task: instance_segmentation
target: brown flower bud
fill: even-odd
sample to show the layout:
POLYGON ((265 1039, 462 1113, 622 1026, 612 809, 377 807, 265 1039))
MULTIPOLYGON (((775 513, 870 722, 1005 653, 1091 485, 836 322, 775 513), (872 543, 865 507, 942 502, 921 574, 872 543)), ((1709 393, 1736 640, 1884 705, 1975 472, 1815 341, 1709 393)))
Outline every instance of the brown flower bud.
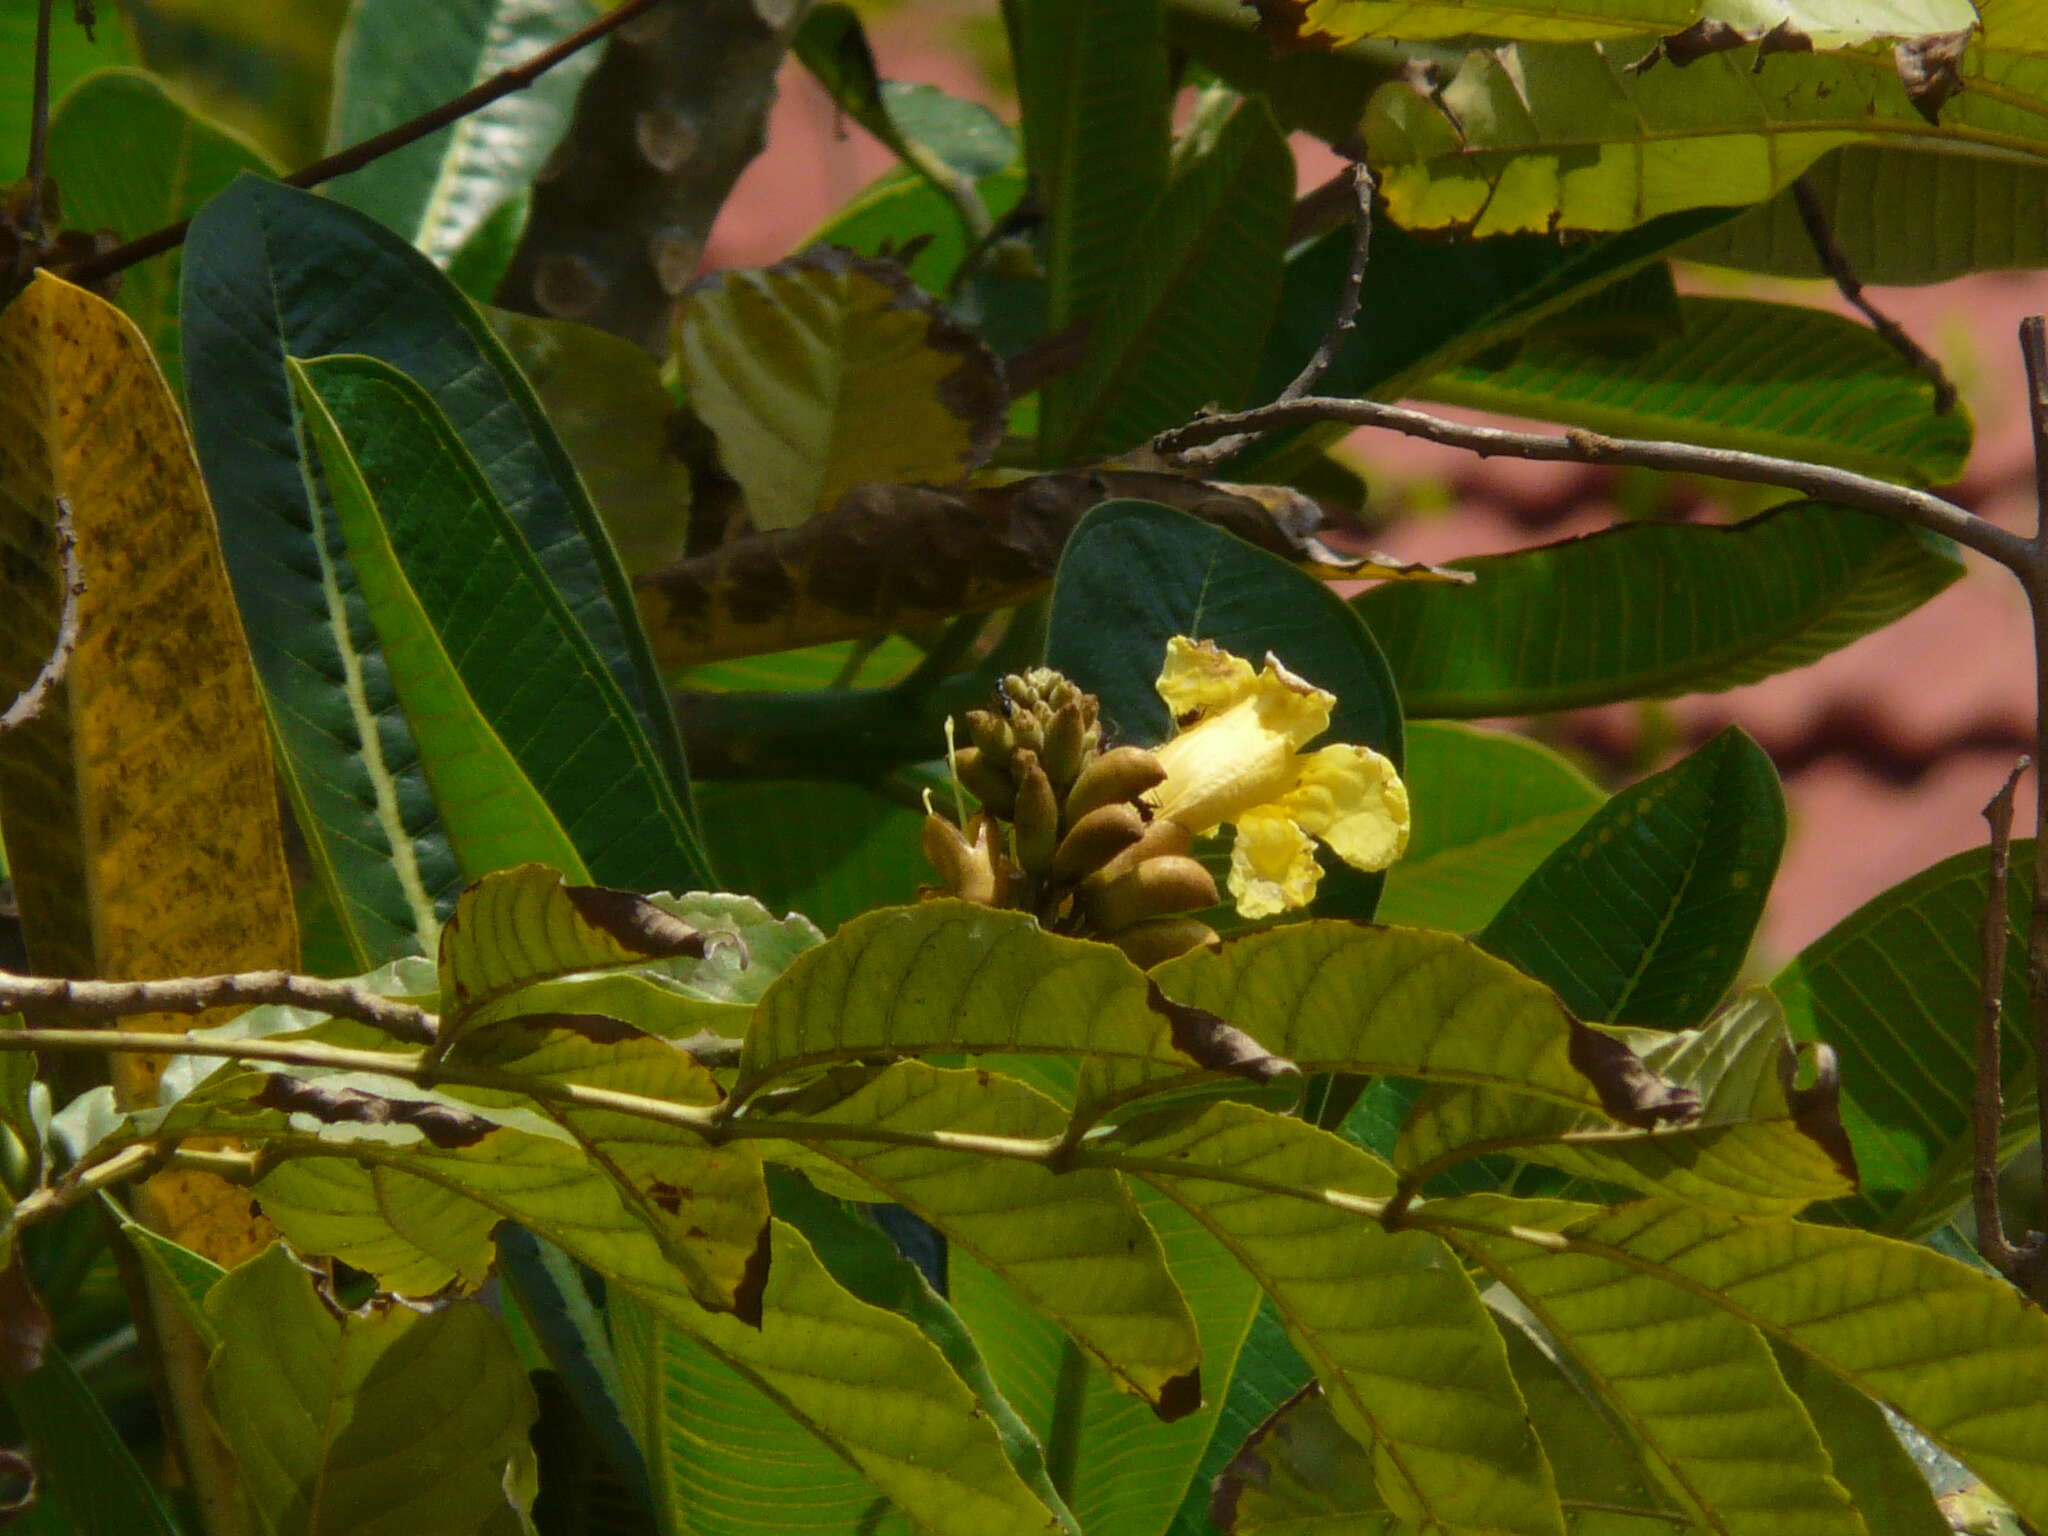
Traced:
POLYGON ((1047 727, 1042 764, 1056 794, 1064 799, 1086 762, 1088 723, 1078 702, 1070 700, 1058 708, 1047 727))
POLYGON ((1144 836, 1147 824, 1140 810, 1128 800, 1099 807, 1073 824, 1055 851, 1050 872, 1054 879, 1065 882, 1079 881, 1134 845, 1144 836))
POLYGON ((963 900, 986 905, 996 904, 999 883, 987 817, 975 817, 977 836, 972 841, 948 819, 935 813, 926 816, 920 834, 921 848, 947 890, 963 900))
POLYGON ((1060 817, 1058 804, 1049 779, 1034 752, 1021 748, 1012 757, 1012 777, 1016 785, 1016 801, 1012 819, 1015 830, 1017 860, 1024 870, 1034 875, 1043 874, 1051 865, 1059 840, 1060 817))
POLYGON ((1201 863, 1187 856, 1169 855, 1144 860, 1084 897, 1089 917, 1098 931, 1112 936, 1139 922, 1213 906, 1218 899, 1213 877, 1201 863))
POLYGON ((1006 765, 1016 742, 1008 721, 996 713, 985 710, 966 711, 964 722, 971 740, 984 756, 996 765, 1006 765))
POLYGON ((1147 970, 1199 947, 1220 947, 1220 938, 1212 928, 1194 917, 1175 916, 1150 919, 1137 923, 1116 934, 1112 941, 1138 968, 1147 970))
POLYGON ((1149 822, 1139 840, 1086 878, 1085 885, 1091 889, 1098 889, 1149 859, 1190 854, 1194 837, 1183 824, 1167 819, 1156 819, 1149 822))
POLYGON ((1097 756, 1082 769, 1066 798, 1065 812, 1068 825, 1076 825, 1093 810, 1111 803, 1133 800, 1165 780, 1166 772, 1151 751, 1133 746, 1122 746, 1097 756))
POLYGON ((1015 784, 1010 774, 993 763, 979 748, 969 747, 958 750, 953 756, 953 767, 960 784, 977 798, 985 808, 994 814, 1006 817, 1011 814, 1015 800, 1015 784))

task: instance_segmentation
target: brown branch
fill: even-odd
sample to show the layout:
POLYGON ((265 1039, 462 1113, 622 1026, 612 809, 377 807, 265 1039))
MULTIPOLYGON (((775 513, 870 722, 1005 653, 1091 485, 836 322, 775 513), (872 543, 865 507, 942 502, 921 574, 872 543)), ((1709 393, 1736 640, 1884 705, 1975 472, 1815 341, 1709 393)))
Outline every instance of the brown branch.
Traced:
POLYGON ((1736 450, 1709 448, 1679 442, 1618 438, 1572 429, 1559 436, 1466 425, 1408 407, 1373 401, 1310 397, 1241 411, 1207 416, 1154 438, 1154 450, 1184 463, 1196 461, 1190 450, 1242 433, 1331 422, 1390 430, 1480 454, 1681 472, 1788 488, 1816 498, 1892 517, 1946 536, 2018 572, 2033 564, 2048 569, 2048 554, 2037 554, 2031 542, 1933 494, 1831 467, 1736 450))
MULTIPOLYGON (((467 91, 395 127, 314 162, 282 178, 285 184, 306 189, 360 168, 526 86, 561 62, 620 28, 661 0, 624 0, 620 5, 570 36, 517 65, 511 66, 467 91)), ((187 237, 189 219, 160 229, 107 252, 73 264, 61 275, 83 286, 177 246, 187 237)))
POLYGON ((1352 196, 1353 247, 1338 305, 1330 326, 1300 373, 1276 397, 1283 402, 1305 398, 1328 369, 1349 332, 1354 328, 1360 310, 1363 282, 1369 265, 1373 224, 1373 201, 1377 184, 1365 162, 1359 159, 1350 168, 1350 188, 1352 196))
POLYGON ((1807 235, 1819 261, 1844 299, 1864 315, 1878 335, 1914 369, 1928 378, 1935 389, 1935 413, 1945 415, 1954 409, 1958 393, 1939 361, 1913 340, 1896 321, 1880 310, 1866 295, 1862 284, 1834 236, 1819 197, 1807 177, 1801 175, 1793 184, 1794 199, 1807 235))
POLYGON ((63 678, 78 642, 80 599, 86 588, 77 555, 69 498, 58 495, 55 527, 61 579, 64 585, 56 634, 50 654, 40 670, 0 717, 0 736, 36 718, 63 678))
MULTIPOLYGON (((2028 411, 2035 457, 2037 515, 2034 535, 2023 543, 2025 560, 2007 563, 2020 578, 2028 604, 2034 639, 2036 683, 2035 760, 2048 774, 2048 332, 2038 314, 2023 321, 2018 332, 2028 381, 2028 411)), ((2037 777, 2033 886, 2027 934, 2029 1020, 2036 1061, 2038 1111, 2043 1134, 2040 1145, 2044 1191, 2048 1191, 2048 794, 2037 777)), ((2048 1286, 2048 1264, 2036 1264, 2035 1284, 2027 1287, 2039 1302, 2048 1286)))
POLYGON ((430 1045, 437 1035, 435 1016, 413 1005, 373 993, 349 983, 275 971, 265 971, 157 981, 100 981, 22 976, 0 970, 0 1013, 61 1014, 87 1020, 109 1020, 153 1013, 196 1013, 220 1006, 290 1005, 367 1024, 407 1044, 430 1045))
POLYGON ((2007 898, 2014 794, 2020 777, 2031 763, 2022 756, 1983 812, 1989 827, 1989 858, 1987 891, 1981 927, 1981 965, 1973 1120, 1974 1138, 1973 1191, 1978 1253, 2008 1279, 2016 1274, 2025 1255, 2007 1239, 1999 1203, 1998 1183, 2003 1112, 2001 1046, 2004 977, 2009 921, 2007 898))

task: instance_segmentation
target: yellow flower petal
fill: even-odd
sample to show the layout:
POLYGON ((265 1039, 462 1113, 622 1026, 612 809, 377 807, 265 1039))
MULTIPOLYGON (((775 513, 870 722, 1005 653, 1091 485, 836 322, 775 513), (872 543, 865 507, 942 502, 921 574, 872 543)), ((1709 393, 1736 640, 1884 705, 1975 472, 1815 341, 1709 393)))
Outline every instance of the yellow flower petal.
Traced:
POLYGON ((1297 759, 1298 785, 1276 807, 1305 832, 1321 839, 1350 865, 1367 872, 1387 869, 1405 850, 1411 826, 1408 794, 1391 762, 1379 753, 1359 745, 1339 743, 1297 759))
POLYGON ((1250 663, 1209 642, 1176 635, 1169 639, 1165 660, 1155 687, 1178 723, 1190 715, 1209 716, 1236 703, 1253 692, 1256 676, 1250 663))
POLYGON ((1184 730, 1154 751, 1168 777, 1146 797, 1162 817, 1177 821, 1198 835, 1285 795, 1295 782, 1296 755, 1290 738, 1264 725, 1255 700, 1248 698, 1184 730))
POLYGON ((1311 902, 1321 873, 1310 837, 1278 808, 1263 808, 1247 812, 1238 819, 1228 884, 1240 915, 1256 921, 1311 902))

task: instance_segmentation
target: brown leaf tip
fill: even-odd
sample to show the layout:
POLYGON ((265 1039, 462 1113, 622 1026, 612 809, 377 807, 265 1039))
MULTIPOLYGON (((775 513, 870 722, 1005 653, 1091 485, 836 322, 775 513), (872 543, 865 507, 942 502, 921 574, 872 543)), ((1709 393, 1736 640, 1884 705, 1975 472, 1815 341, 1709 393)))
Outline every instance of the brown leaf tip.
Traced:
POLYGON ((434 1146, 447 1151, 476 1144, 496 1128, 489 1120, 438 1103, 389 1099, 354 1089, 325 1087, 283 1074, 266 1074, 264 1087, 252 1100, 258 1107, 290 1113, 307 1113, 328 1124, 402 1125, 417 1129, 434 1146))
POLYGON ((1702 1104, 1696 1092, 1664 1081, 1620 1041, 1576 1020, 1570 1020, 1569 1058, 1572 1065, 1593 1084, 1606 1114, 1623 1124, 1643 1128, 1686 1123, 1698 1117, 1702 1104))
POLYGON ((1173 1423, 1197 1411, 1202 1405, 1203 1398, 1199 1366, 1165 1381, 1152 1404, 1154 1415, 1161 1423, 1173 1423))
POLYGON ((1205 1068, 1264 1082, 1300 1075, 1301 1069, 1295 1062, 1270 1052, 1248 1033, 1207 1010, 1171 1001, 1154 982, 1148 981, 1148 1004, 1168 1020, 1173 1046, 1205 1068))
POLYGON ((771 1269, 771 1223, 764 1219, 754 1249, 749 1257, 733 1295, 732 1312, 742 1322, 758 1329, 762 1326, 765 1292, 771 1269))
POLYGON ((605 887, 587 886, 564 886, 564 893, 583 921, 603 931, 625 947, 653 959, 705 957, 710 937, 637 894, 605 887))
POLYGON ((1780 1060, 1780 1078, 1794 1124, 1829 1155, 1848 1182, 1860 1188, 1860 1172, 1852 1143, 1839 1115, 1840 1072, 1835 1050, 1824 1043, 1813 1042, 1786 1049, 1780 1060), (1802 1058, 1812 1064, 1813 1080, 1807 1087, 1797 1086, 1796 1079, 1802 1058))

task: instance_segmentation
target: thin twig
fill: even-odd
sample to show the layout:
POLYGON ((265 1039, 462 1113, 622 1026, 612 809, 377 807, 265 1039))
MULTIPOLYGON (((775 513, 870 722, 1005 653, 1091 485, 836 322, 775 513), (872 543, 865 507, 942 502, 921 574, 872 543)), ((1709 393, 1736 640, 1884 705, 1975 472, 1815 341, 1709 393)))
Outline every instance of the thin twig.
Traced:
MULTIPOLYGON (((567 38, 402 124, 314 162, 282 178, 285 184, 305 189, 360 168, 524 87, 574 54, 609 35, 661 0, 626 0, 567 38)), ((174 248, 185 240, 190 220, 164 227, 105 253, 74 263, 62 275, 82 286, 174 248)))
POLYGON ((69 499, 59 494, 56 500, 55 534, 63 589, 56 634, 49 656, 38 673, 0 716, 0 736, 36 718, 64 676, 79 639, 80 600, 86 588, 77 553, 69 499))
MULTIPOLYGON (((2036 683, 2035 760, 2048 773, 2048 332, 2040 315, 2022 321, 2019 334, 2028 383, 2028 411, 2035 457, 2037 516, 2033 538, 2023 541, 2024 559, 2006 562, 2021 581, 2028 604, 2034 639, 2036 683)), ((2039 1145, 2044 1191, 2048 1191, 2048 796, 2037 779, 2033 884, 2027 936, 2029 1020, 2036 1061, 2038 1111, 2042 1134, 2039 1145)), ((2037 1265, 2030 1291, 2039 1302, 2048 1279, 2048 1267, 2037 1265)))
MULTIPOLYGON (((1376 182, 1363 159, 1354 161, 1346 174, 1354 235, 1350 260, 1332 321, 1298 375, 1277 395, 1275 404, 1305 399, 1330 367, 1349 332, 1355 327, 1361 305, 1363 282, 1369 266, 1376 182)), ((1251 431, 1224 438, 1180 455, 1181 464, 1190 467, 1220 464, 1245 449, 1260 434, 1251 431)))
POLYGON ((42 219, 46 172, 46 153, 49 111, 49 72, 53 0, 39 0, 33 67, 30 137, 26 169, 27 195, 23 232, 31 244, 39 243, 44 233, 42 219))
POLYGON ((2009 918, 2007 896, 2014 795, 2020 777, 2030 765, 2030 759, 2021 757, 2000 789, 1982 811, 1989 826, 1989 857, 1987 891, 1981 927, 1981 967, 1973 1117, 1974 1139, 1973 1190, 1978 1252, 1993 1267, 2010 1278, 2017 1271, 2022 1254, 2006 1237, 1998 1194, 2003 1106, 2000 1032, 2009 918))
POLYGON ((1818 196, 1807 177, 1801 175, 1793 184, 1795 201, 1806 233, 1818 259, 1844 299, 1864 315, 1873 328, 1908 364, 1928 378, 1935 389, 1935 413, 1945 415, 1954 409, 1958 393, 1941 364, 1866 296, 1862 283, 1836 240, 1818 196))
MULTIPOLYGON (((354 984, 273 970, 157 981, 95 981, 23 976, 0 970, 0 1013, 63 1014, 85 1019, 107 1020, 154 1013, 196 1013, 220 1006, 289 1005, 364 1023, 408 1044, 427 1045, 436 1039, 435 1017, 419 1007, 364 990, 354 984)), ((149 1036, 153 1039, 170 1041, 173 1052, 195 1049, 180 1036, 149 1036)))
POLYGON ((1211 415, 1159 435, 1152 444, 1159 453, 1188 463, 1191 449, 1241 433, 1328 422, 1381 428, 1486 455, 1677 471, 1793 489, 1821 499, 1893 517, 1944 535, 2016 571, 2040 560, 2029 541, 1935 495, 1836 468, 1736 450, 1703 447, 1685 443, 1610 437, 1575 429, 1558 436, 1467 425, 1407 407, 1366 400, 1308 397, 1244 411, 1211 415))

